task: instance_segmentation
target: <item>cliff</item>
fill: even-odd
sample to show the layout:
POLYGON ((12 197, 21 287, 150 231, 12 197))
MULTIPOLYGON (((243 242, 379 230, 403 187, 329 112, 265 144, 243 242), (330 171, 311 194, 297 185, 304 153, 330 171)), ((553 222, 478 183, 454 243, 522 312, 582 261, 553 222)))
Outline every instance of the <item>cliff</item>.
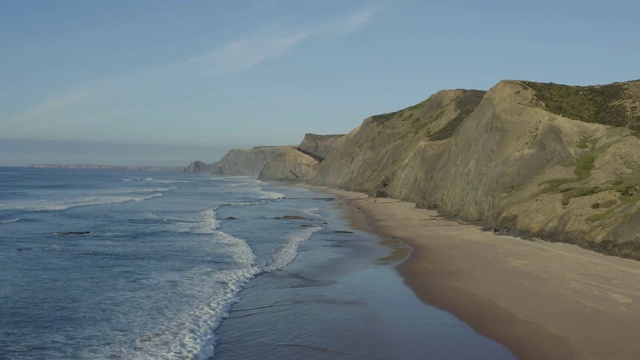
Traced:
MULTIPOLYGON (((246 175, 258 175, 265 180, 297 180, 415 202, 422 207, 435 208, 444 215, 484 225, 497 231, 571 243, 609 254, 640 259, 640 138, 640 81, 583 87, 520 81, 502 81, 486 92, 478 90, 442 90, 422 102, 399 111, 370 117, 347 135, 323 136, 308 134, 298 148, 287 147, 265 161, 255 161, 246 175)), ((246 167, 247 155, 232 154, 235 150, 226 155, 223 168, 246 167)))
POLYGON ((578 87, 517 81, 502 81, 486 93, 465 90, 441 91, 424 102, 394 113, 371 117, 345 137, 342 143, 318 166, 318 174, 310 181, 315 184, 333 186, 416 202, 421 206, 437 209, 448 216, 541 238, 572 243, 611 254, 640 258, 640 140, 635 135, 640 123, 640 81, 590 87, 578 87))
POLYGON ((315 155, 321 158, 325 158, 329 153, 335 150, 344 134, 332 135, 319 135, 315 134, 307 133, 299 146, 300 149, 304 151, 315 155))
POLYGON ((239 149, 232 149, 220 160, 212 164, 207 164, 201 161, 192 161, 184 170, 184 172, 197 173, 210 173, 219 175, 240 176, 252 176, 257 177, 260 173, 263 167, 276 156, 284 152, 293 146, 263 146, 258 147, 239 149))
POLYGON ((318 166, 320 161, 307 153, 299 150, 299 148, 290 147, 277 155, 264 165, 258 177, 260 179, 265 180, 288 181, 307 181, 311 179, 316 175, 318 166))
POLYGON ((214 168, 213 165, 207 164, 201 161, 193 161, 185 168, 184 168, 183 172, 192 173, 207 173, 212 172, 214 168))

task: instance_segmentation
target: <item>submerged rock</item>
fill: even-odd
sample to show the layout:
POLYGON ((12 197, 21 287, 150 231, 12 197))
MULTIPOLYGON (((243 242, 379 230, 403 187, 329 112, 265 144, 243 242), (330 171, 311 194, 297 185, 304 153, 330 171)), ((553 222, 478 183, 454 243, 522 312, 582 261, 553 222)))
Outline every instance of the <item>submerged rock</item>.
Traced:
POLYGON ((296 215, 286 215, 282 217, 280 218, 282 219, 305 219, 305 217, 296 215))

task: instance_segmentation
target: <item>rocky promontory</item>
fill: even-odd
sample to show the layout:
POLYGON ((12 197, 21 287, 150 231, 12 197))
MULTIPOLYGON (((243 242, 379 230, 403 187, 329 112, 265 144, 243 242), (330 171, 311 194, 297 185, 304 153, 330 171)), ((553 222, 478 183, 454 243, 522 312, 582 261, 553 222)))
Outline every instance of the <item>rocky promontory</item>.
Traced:
POLYGON ((263 146, 244 149, 232 149, 220 160, 210 165, 205 163, 199 164, 193 163, 188 167, 199 170, 193 172, 206 172, 219 175, 242 176, 252 176, 257 177, 260 173, 263 167, 273 158, 291 148, 291 146, 263 146))
POLYGON ((294 180, 415 202, 422 207, 436 209, 443 215, 483 225, 496 231, 571 243, 609 254, 640 259, 640 81, 634 81, 584 87, 524 81, 502 81, 488 91, 472 90, 447 90, 438 92, 419 104, 394 112, 370 117, 347 135, 330 136, 306 135, 299 147, 279 147, 270 157, 248 162, 256 148, 233 150, 216 165, 218 174, 233 174, 224 169, 244 169, 243 175, 259 176, 266 180, 294 180))

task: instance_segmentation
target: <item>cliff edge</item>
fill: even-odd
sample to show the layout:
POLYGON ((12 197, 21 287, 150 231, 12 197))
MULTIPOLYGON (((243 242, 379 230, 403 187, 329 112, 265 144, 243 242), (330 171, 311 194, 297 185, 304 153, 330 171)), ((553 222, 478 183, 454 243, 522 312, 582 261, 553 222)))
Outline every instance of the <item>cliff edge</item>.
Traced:
POLYGON ((415 202, 423 207, 438 209, 443 214, 503 231, 571 243, 603 252, 627 257, 640 258, 640 141, 636 135, 640 125, 640 81, 599 86, 581 87, 520 81, 502 81, 487 92, 464 90, 441 91, 421 103, 394 113, 371 117, 345 137, 344 141, 318 166, 318 174, 310 181, 314 184, 332 186, 415 202))
POLYGON ((299 147, 275 147, 261 155, 259 148, 233 150, 217 163, 215 173, 259 176, 266 180, 302 181, 414 202, 421 207, 436 209, 444 215, 483 225, 493 231, 571 243, 609 254, 640 259, 640 80, 605 85, 580 87, 556 84, 504 80, 488 91, 459 89, 440 91, 419 104, 394 112, 370 117, 348 134, 325 136, 307 134, 299 147))

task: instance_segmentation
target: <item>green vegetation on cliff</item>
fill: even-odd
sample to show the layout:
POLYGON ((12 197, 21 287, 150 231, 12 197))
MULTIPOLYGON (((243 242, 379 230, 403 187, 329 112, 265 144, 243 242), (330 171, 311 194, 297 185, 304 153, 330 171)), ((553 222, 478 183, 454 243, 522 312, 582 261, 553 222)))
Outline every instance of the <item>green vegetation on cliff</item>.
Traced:
POLYGON ((430 136, 430 139, 435 141, 447 139, 452 137, 455 131, 462 123, 476 108, 482 100, 486 92, 478 90, 466 90, 463 96, 458 97, 455 101, 455 106, 459 112, 457 116, 450 121, 442 128, 430 136))
MULTIPOLYGON (((640 81, 583 87, 518 81, 502 81, 488 92, 473 90, 447 90, 438 92, 422 102, 398 111, 372 116, 347 135, 331 137, 308 135, 300 146, 302 152, 290 147, 284 155, 274 156, 260 173, 264 179, 307 181, 318 185, 331 186, 414 202, 420 206, 437 209, 442 214, 514 234, 570 243, 609 254, 640 259, 640 139, 630 135, 628 129, 640 133, 640 81)), ((230 163, 243 163, 255 150, 246 153, 228 154, 230 163)))
POLYGON ((544 104, 546 110, 558 115, 576 120, 620 127, 626 127, 637 133, 640 132, 640 119, 638 99, 634 99, 632 94, 630 94, 627 87, 629 83, 617 83, 595 86, 573 86, 550 83, 541 83, 522 81, 522 84, 534 90, 536 99, 544 104))

